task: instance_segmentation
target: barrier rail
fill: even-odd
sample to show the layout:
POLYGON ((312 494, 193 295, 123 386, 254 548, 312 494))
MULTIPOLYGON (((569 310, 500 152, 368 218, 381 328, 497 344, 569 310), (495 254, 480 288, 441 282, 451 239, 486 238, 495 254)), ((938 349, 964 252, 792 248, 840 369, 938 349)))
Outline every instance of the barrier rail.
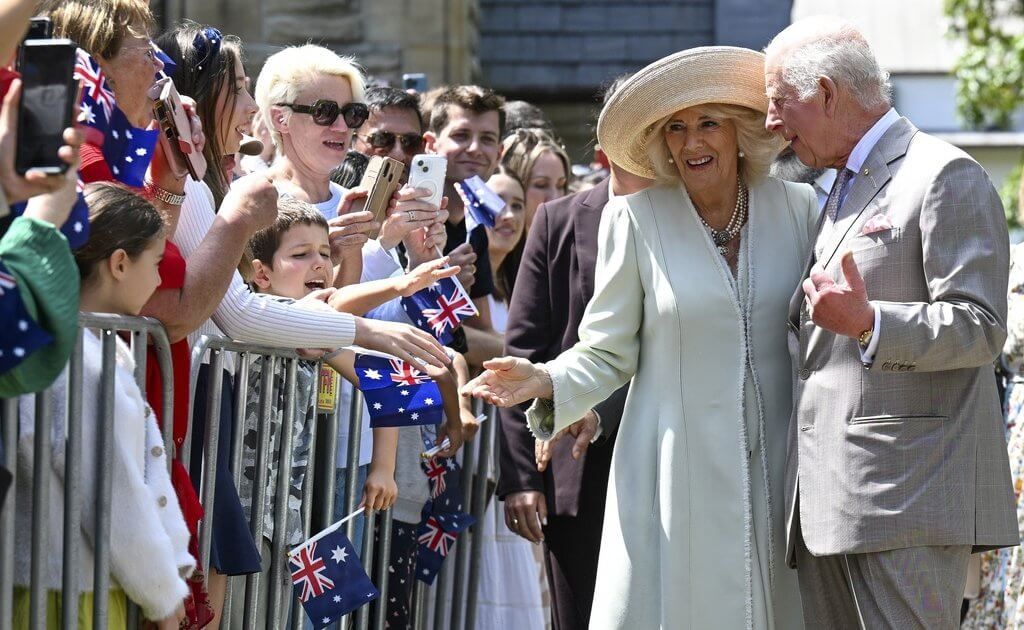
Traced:
MULTIPOLYGON (((116 335, 128 335, 135 366, 135 380, 145 394, 147 347, 152 344, 163 378, 163 437, 167 454, 176 453, 173 438, 173 382, 168 337, 158 321, 147 318, 84 313, 80 317, 80 333, 68 364, 67 413, 57 418, 49 407, 47 391, 36 395, 32 501, 31 573, 29 582, 30 628, 46 627, 46 594, 41 574, 50 524, 47 499, 53 422, 63 422, 65 446, 65 492, 63 523, 62 628, 76 627, 80 571, 92 569, 95 594, 110 592, 110 532, 116 335), (89 447, 82 433, 83 396, 96 396, 101 424, 96 432, 97 476, 94 566, 82 567, 77 541, 81 525, 81 470, 83 449, 89 447), (83 336, 87 329, 95 329, 102 349, 102 370, 96 391, 83 391, 83 336)), ((188 435, 177 456, 188 469, 193 456, 199 457, 199 494, 207 512, 200 525, 199 541, 201 564, 206 567, 213 533, 224 367, 234 365, 234 392, 229 469, 237 489, 244 473, 243 450, 252 361, 260 361, 258 416, 249 528, 254 540, 262 543, 268 493, 273 493, 274 535, 269 544, 270 561, 262 573, 229 578, 221 628, 305 628, 305 618, 287 583, 286 536, 297 395, 297 372, 302 359, 292 350, 241 343, 223 337, 201 336, 192 349, 188 435), (201 365, 207 356, 211 376, 205 401, 194 400, 201 365), (198 409, 204 411, 204 432, 193 453, 193 434, 198 409), (275 452, 270 451, 272 426, 281 421, 275 452), (268 488, 268 471, 273 465, 278 472, 275 488, 268 488), (283 371, 283 382, 274 376, 283 371)), ((488 473, 493 467, 493 444, 497 416, 491 407, 478 439, 467 442, 462 454, 463 503, 478 523, 458 537, 432 587, 416 581, 412 597, 412 628, 473 629, 484 516, 488 498, 488 473)), ((337 445, 340 423, 348 420, 347 473, 343 499, 346 513, 353 512, 363 489, 357 485, 363 409, 362 396, 355 389, 349 407, 342 410, 339 396, 332 411, 311 423, 310 450, 303 481, 302 528, 305 537, 333 522, 337 445), (318 460, 317 441, 327 442, 318 460)), ((376 607, 365 606, 355 611, 351 625, 343 619, 338 628, 383 629, 386 624, 392 515, 391 510, 365 516, 364 540, 354 541, 355 519, 345 525, 381 595, 376 607), (377 545, 374 540, 375 520, 380 524, 377 545)), ((0 511, 0 627, 6 627, 13 615, 16 478, 0 511)), ((18 399, 0 400, 0 433, 4 446, 3 466, 17 476, 19 426, 18 399)), ((106 596, 93 599, 93 627, 106 627, 108 614, 106 596)), ((138 609, 130 607, 128 628, 138 627, 138 609)), ((321 379, 316 379, 311 393, 316 398, 321 379)))

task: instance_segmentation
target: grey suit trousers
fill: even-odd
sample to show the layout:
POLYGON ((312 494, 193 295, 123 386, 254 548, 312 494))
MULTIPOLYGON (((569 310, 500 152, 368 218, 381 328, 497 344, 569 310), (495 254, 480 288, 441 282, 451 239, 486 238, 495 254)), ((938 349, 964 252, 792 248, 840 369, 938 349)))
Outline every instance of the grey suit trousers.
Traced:
POLYGON ((798 533, 796 546, 798 578, 806 629, 811 630, 820 628, 832 630, 893 628, 901 630, 916 628, 934 630, 958 628, 971 545, 913 547, 872 553, 822 556, 813 556, 804 545, 802 533, 798 533))

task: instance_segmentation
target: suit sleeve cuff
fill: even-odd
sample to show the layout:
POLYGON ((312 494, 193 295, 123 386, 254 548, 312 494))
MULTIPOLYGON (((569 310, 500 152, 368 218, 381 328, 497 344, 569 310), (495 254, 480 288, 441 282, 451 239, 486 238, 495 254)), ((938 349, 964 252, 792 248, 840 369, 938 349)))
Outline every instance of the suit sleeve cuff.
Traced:
POLYGON ((862 362, 866 367, 870 367, 873 363, 876 355, 881 331, 880 329, 881 323, 881 313, 880 309, 876 304, 871 304, 874 311, 874 318, 873 331, 868 345, 865 349, 858 345, 861 355, 862 362))

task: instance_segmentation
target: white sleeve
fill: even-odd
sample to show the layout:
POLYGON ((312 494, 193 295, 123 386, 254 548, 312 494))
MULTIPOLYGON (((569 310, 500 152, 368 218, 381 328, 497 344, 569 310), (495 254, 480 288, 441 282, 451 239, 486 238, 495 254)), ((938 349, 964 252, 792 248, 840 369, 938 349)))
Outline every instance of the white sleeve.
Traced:
POLYGON ((398 274, 404 273, 404 271, 390 252, 382 248, 377 240, 369 240, 364 245, 362 251, 363 268, 360 282, 364 282, 390 278, 398 274))
POLYGON ((213 224, 216 216, 212 201, 212 195, 205 183, 199 182, 186 178, 185 189, 186 197, 181 207, 178 224, 171 240, 179 249, 183 258, 187 261, 198 248, 213 224))

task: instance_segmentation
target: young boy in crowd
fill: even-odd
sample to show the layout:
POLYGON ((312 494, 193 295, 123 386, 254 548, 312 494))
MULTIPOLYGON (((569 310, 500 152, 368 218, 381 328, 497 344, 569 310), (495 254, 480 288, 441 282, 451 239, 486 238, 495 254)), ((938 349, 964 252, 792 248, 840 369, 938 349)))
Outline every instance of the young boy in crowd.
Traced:
MULTIPOLYGON (((252 283, 255 289, 283 300, 297 300, 314 291, 329 287, 332 271, 328 223, 316 208, 294 198, 284 197, 279 200, 278 217, 273 225, 257 233, 249 243, 254 257, 252 283)), ((286 530, 283 534, 286 548, 302 542, 307 532, 301 520, 304 479, 309 456, 315 407, 314 395, 317 379, 316 362, 300 361, 297 375, 286 530)), ((388 279, 354 285, 335 291, 327 301, 334 309, 350 312, 364 312, 390 299, 411 294, 457 272, 458 268, 445 268, 448 259, 439 259, 419 266, 409 274, 388 279)), ((398 489, 395 482, 396 453, 399 441, 399 428, 374 429, 372 461, 360 504, 371 510, 385 510, 395 502, 398 489)), ((274 372, 277 414, 272 418, 262 545, 267 569, 273 535, 273 499, 277 473, 287 456, 278 452, 284 411, 284 367, 280 361, 274 372)), ((242 491, 243 503, 252 506, 258 429, 262 360, 253 360, 249 370, 249 388, 244 438, 242 491)), ((424 371, 438 382, 448 420, 438 432, 452 444, 444 451, 451 456, 461 444, 460 402, 455 376, 447 370, 424 367, 424 371)), ((325 361, 353 383, 358 383, 354 370, 354 352, 342 351, 327 356, 325 361)), ((284 571, 282 580, 286 580, 290 571, 284 571)))

